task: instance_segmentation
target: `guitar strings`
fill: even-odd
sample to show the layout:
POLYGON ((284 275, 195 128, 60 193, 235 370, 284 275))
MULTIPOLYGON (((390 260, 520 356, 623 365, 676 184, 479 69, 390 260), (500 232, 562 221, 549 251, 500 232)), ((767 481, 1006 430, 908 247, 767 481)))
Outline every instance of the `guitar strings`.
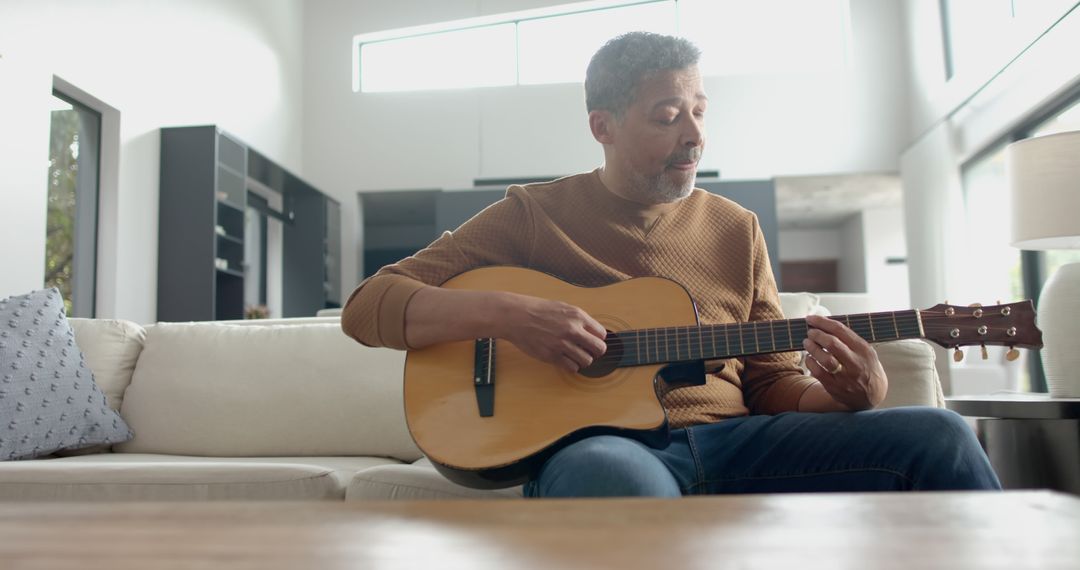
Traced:
MULTIPOLYGON (((672 350, 668 343, 675 341, 676 360, 679 356, 679 342, 685 343, 687 360, 691 360, 696 344, 699 355, 703 357, 704 339, 705 334, 712 336, 709 346, 716 352, 720 352, 715 342, 717 333, 722 331, 725 338, 725 354, 716 354, 716 359, 802 350, 793 343, 804 339, 809 328, 805 319, 791 319, 708 325, 692 325, 638 329, 629 331, 615 332, 621 342, 611 349, 612 343, 601 359, 620 359, 630 351, 623 348, 629 343, 640 357, 643 352, 647 360, 652 353, 658 355, 662 349, 669 361, 672 350), (798 331, 799 337, 791 329, 787 336, 788 348, 779 348, 773 327, 774 323, 782 323, 780 333, 783 334, 789 323, 803 329, 798 331), (731 337, 733 332, 739 342, 740 351, 731 351, 731 337), (764 351, 760 350, 761 340, 772 347, 764 351), (745 351, 749 340, 758 350, 745 351), (769 339, 758 338, 764 331, 769 333, 769 339), (645 351, 641 350, 642 335, 645 343, 645 351)), ((872 322, 875 316, 892 320, 905 319, 902 325, 898 320, 893 323, 895 336, 883 340, 896 340, 902 338, 923 338, 931 335, 920 333, 915 310, 832 316, 826 318, 839 322, 847 321, 849 328, 865 340, 876 340, 875 328, 872 322)), ((957 322, 945 323, 931 321, 923 323, 923 333, 949 331, 956 329, 957 322)), ((924 316, 958 318, 943 311, 924 310, 917 312, 924 316)), ((889 322, 885 322, 882 336, 888 336, 889 322)), ((996 315, 992 312, 986 316, 987 322, 996 315)), ((488 349, 482 349, 481 354, 487 354, 488 349)), ((993 340, 984 344, 995 344, 993 340)))
MULTIPOLYGON (((636 342, 643 338, 645 342, 651 343, 677 341, 688 341, 707 334, 714 337, 719 334, 724 334, 729 340, 733 335, 737 338, 754 340, 763 333, 770 333, 770 342, 774 342, 775 330, 774 323, 790 323, 801 328, 798 332, 804 336, 809 328, 804 318, 789 320, 756 321, 744 323, 732 323, 709 325, 691 325, 637 329, 625 331, 613 331, 622 340, 636 342)), ((913 315, 904 315, 905 321, 895 323, 893 332, 897 333, 902 328, 901 336, 918 335, 918 321, 913 320, 913 315)), ((868 319, 863 322, 856 322, 847 326, 861 336, 876 336, 869 334, 878 330, 868 319)), ((957 323, 940 323, 932 321, 923 323, 923 330, 941 331, 956 328, 957 323)), ((889 322, 882 327, 883 336, 888 336, 889 322)), ((783 334, 788 327, 782 324, 779 332, 783 334)), ((861 318, 867 315, 853 315, 861 318)), ((835 316, 830 318, 839 321, 835 316)))
MULTIPOLYGON (((620 358, 629 351, 622 347, 633 347, 633 351, 639 355, 645 355, 647 360, 651 354, 659 355, 662 350, 668 358, 674 350, 678 361, 679 345, 673 349, 670 345, 671 341, 685 343, 685 351, 688 357, 692 355, 695 349, 701 354, 705 344, 704 340, 705 332, 696 332, 692 330, 676 330, 684 327, 666 327, 654 329, 642 329, 617 333, 620 342, 611 349, 612 343, 601 359, 620 358), (640 350, 643 339, 645 350, 640 350)), ((782 352, 801 350, 793 344, 793 340, 801 341, 807 329, 804 321, 802 326, 803 330, 794 331, 787 337, 789 346, 784 348, 777 348, 778 344, 771 333, 769 339, 759 338, 760 333, 765 332, 752 324, 734 324, 695 326, 691 325, 687 328, 704 329, 708 327, 735 328, 741 329, 737 338, 740 351, 731 351, 732 344, 730 335, 725 334, 725 355, 718 354, 716 358, 731 357, 726 353, 742 355, 782 352), (766 350, 760 350, 761 341, 773 347, 766 350), (745 351, 748 344, 757 347, 757 350, 745 351)), ((903 323, 904 332, 891 339, 920 337, 916 321, 903 323)), ((718 352, 715 335, 708 344, 714 352, 718 352)), ((795 325, 806 319, 794 319, 790 321, 795 325)), ((787 321, 758 321, 758 323, 783 322, 787 321)), ((869 330, 866 335, 859 335, 869 338, 869 330)), ((861 323, 869 327, 869 322, 861 323)), ((859 328, 857 323, 853 328, 859 328)), ((897 329, 901 328, 897 322, 897 329)))

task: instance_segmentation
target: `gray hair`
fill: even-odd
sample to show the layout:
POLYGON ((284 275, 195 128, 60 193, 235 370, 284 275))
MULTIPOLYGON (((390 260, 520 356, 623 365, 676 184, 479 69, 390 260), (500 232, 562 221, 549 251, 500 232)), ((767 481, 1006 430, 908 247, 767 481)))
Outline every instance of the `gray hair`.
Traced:
POLYGON ((686 39, 646 32, 630 32, 611 39, 594 54, 588 66, 585 79, 586 107, 588 111, 607 110, 620 117, 633 100, 638 83, 646 76, 656 71, 687 68, 697 64, 701 51, 692 43, 686 39))

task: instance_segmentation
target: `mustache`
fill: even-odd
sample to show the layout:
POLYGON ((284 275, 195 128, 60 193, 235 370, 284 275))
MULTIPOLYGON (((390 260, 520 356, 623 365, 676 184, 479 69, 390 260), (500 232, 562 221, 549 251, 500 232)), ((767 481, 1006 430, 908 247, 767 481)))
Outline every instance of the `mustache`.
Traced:
POLYGON ((685 161, 697 162, 700 160, 702 151, 700 148, 694 148, 674 153, 668 157, 668 164, 673 164, 677 162, 687 162, 685 161))

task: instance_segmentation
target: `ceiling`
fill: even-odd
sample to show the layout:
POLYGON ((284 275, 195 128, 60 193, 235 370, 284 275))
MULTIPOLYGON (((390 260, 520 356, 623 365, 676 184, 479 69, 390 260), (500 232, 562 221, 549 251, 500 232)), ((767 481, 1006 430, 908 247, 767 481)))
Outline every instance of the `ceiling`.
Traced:
POLYGON ((779 225, 781 229, 820 229, 837 227, 853 216, 864 209, 902 207, 902 194, 900 178, 897 174, 881 173, 868 174, 780 177, 775 179, 779 225))

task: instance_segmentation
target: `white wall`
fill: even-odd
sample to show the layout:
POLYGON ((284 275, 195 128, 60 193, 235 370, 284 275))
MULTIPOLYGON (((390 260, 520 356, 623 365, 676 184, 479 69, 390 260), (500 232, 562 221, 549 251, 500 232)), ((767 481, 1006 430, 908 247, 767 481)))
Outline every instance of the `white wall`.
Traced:
POLYGON ((781 229, 778 234, 778 238, 781 261, 809 261, 841 258, 841 237, 838 228, 822 228, 820 229, 781 229))
POLYGON ((889 258, 906 258, 904 217, 902 208, 876 207, 863 210, 831 228, 799 229, 781 229, 779 233, 780 256, 782 261, 796 261, 830 259, 838 260, 838 290, 845 293, 865 293, 859 311, 894 310, 909 308, 909 295, 907 264, 890 264, 886 262, 889 258))
POLYGON ((861 212, 846 220, 839 230, 842 262, 839 266, 839 290, 843 292, 867 292, 866 265, 866 255, 863 216, 861 212))
POLYGON ((59 0, 0 0, 0 184, 0 243, 8 244, 0 261, 0 297, 40 288, 44 273, 49 107, 54 74, 120 111, 118 184, 102 189, 102 199, 116 204, 112 214, 103 211, 99 229, 99 282, 98 315, 150 322, 156 317, 159 127, 216 123, 295 172, 302 174, 301 136, 302 84, 302 0, 108 0, 75 2, 59 0))
MULTIPOLYGON (((451 1, 414 0, 384 3, 331 0, 305 3, 304 165, 312 183, 342 201, 344 235, 343 290, 351 290, 358 274, 357 190, 471 186, 473 178, 565 174, 591 169, 600 163, 603 155, 587 129, 581 84, 570 84, 402 94, 363 94, 351 92, 351 40, 355 34, 556 4, 565 0, 451 1)), ((896 171, 901 147, 908 138, 907 95, 903 86, 906 57, 901 3, 872 0, 852 0, 853 66, 849 73, 775 77, 708 78, 705 85, 711 101, 707 122, 711 140, 701 167, 720 170, 726 179, 765 179, 780 175, 896 171)))
POLYGON ((905 223, 902 208, 871 208, 862 211, 865 284, 873 305, 870 310, 899 310, 909 308, 910 300, 907 265, 897 263, 891 264, 886 261, 891 258, 901 259, 906 258, 905 223))

